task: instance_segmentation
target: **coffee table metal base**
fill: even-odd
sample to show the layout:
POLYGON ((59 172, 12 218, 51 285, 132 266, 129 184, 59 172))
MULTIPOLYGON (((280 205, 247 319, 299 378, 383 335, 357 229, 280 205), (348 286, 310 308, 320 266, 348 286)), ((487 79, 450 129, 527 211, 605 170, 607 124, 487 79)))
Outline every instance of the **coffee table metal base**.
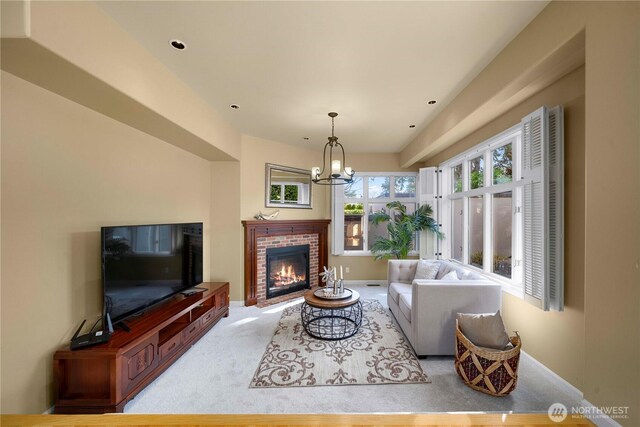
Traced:
POLYGON ((318 339, 327 340, 339 340, 351 337, 357 333, 362 322, 362 305, 359 300, 355 304, 341 308, 320 308, 312 306, 304 302, 301 309, 301 316, 302 324, 306 332, 311 336, 318 339))

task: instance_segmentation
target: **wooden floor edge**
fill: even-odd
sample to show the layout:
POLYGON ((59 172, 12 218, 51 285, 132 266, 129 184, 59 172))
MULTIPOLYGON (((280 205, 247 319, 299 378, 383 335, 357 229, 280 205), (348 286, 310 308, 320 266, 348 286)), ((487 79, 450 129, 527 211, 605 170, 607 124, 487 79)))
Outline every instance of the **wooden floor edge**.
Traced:
POLYGON ((518 426, 555 426, 559 425, 594 426, 589 420, 579 415, 570 415, 561 423, 552 422, 547 414, 470 414, 457 413, 453 414, 281 414, 264 414, 158 415, 109 414, 99 415, 0 415, 0 426, 64 426, 81 425, 85 426, 164 425, 181 425, 248 426, 344 426, 355 425, 359 426, 404 425, 439 426, 495 426, 499 425, 518 426))

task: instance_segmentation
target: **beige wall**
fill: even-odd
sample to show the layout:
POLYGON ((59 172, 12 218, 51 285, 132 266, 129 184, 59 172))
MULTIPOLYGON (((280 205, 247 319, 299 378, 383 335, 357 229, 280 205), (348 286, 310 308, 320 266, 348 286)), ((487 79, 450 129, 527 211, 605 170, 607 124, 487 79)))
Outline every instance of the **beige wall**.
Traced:
POLYGON ((239 162, 211 162, 211 187, 212 191, 211 198, 211 278, 215 281, 228 281, 230 285, 230 300, 235 301, 244 301, 243 262, 243 231, 240 221, 241 213, 241 166, 239 162))
POLYGON ((3 1, 0 5, 3 15, 8 15, 17 28, 21 22, 28 38, 7 38, 19 35, 19 28, 2 29, 2 69, 81 104, 209 160, 238 160, 240 152, 240 132, 228 123, 192 89, 138 43, 92 1, 21 1, 25 8, 16 7, 16 3, 3 1))
POLYGON ((209 162, 165 143, 2 71, 1 117, 2 265, 2 327, 1 413, 40 413, 52 405, 52 354, 55 349, 66 342, 82 319, 98 316, 102 302, 99 226, 114 224, 156 223, 190 221, 203 221, 205 225, 205 277, 209 277, 211 166, 209 162))
MULTIPOLYGON (((265 208, 265 164, 270 163, 309 170, 321 160, 321 151, 300 148, 285 144, 243 134, 242 139, 241 159, 241 220, 254 220, 253 216, 260 211, 264 213, 272 213, 279 208, 265 208)), ((321 219, 330 218, 328 190, 326 186, 312 185, 312 209, 302 209, 280 208, 277 219, 321 219)))
MULTIPOLYGON (((616 420, 625 425, 640 425, 640 335, 637 328, 640 323, 640 229, 640 151, 640 85, 640 2, 551 2, 446 109, 447 113, 439 122, 462 120, 471 115, 473 108, 484 106, 489 96, 499 99, 500 88, 508 86, 523 75, 531 75, 530 71, 569 43, 584 37, 585 76, 584 127, 584 215, 579 215, 580 204, 570 207, 580 217, 567 213, 567 223, 584 221, 584 252, 580 246, 574 247, 582 256, 584 285, 581 291, 570 284, 567 296, 572 305, 582 292, 584 296, 584 326, 571 331, 571 323, 551 320, 567 315, 558 313, 522 315, 510 309, 509 320, 518 323, 535 323, 543 317, 551 332, 561 328, 566 336, 583 333, 583 337, 563 342, 555 332, 550 341, 542 330, 524 338, 526 345, 546 363, 562 371, 566 379, 580 386, 586 400, 599 407, 628 406, 629 418, 616 420), (585 343, 581 351, 576 351, 574 345, 581 340, 585 343)), ((430 149, 430 144, 442 134, 437 128, 433 136, 428 130, 403 153, 405 160, 430 149)), ((567 275, 576 277, 578 266, 574 263, 567 275)), ((512 297, 505 297, 507 307, 515 308, 512 297)), ((566 255, 572 259, 576 255, 568 249, 566 255)))
POLYGON ((508 330, 518 330, 522 338, 524 350, 579 389, 584 388, 584 359, 576 360, 575 353, 584 354, 585 349, 584 326, 584 303, 585 195, 585 130, 585 67, 581 67, 500 117, 473 133, 456 144, 428 161, 428 165, 436 165, 510 127, 519 123, 521 118, 543 105, 549 106, 562 105, 565 110, 565 215, 566 220, 565 237, 565 310, 561 312, 544 312, 510 294, 503 293, 503 314, 508 330), (571 347, 571 352, 560 350, 571 347))

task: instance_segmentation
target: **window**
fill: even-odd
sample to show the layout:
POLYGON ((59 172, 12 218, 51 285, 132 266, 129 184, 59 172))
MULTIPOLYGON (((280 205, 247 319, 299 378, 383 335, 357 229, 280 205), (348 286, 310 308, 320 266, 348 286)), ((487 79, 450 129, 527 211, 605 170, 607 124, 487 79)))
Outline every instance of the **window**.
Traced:
POLYGON ((512 215, 513 210, 512 195, 512 191, 493 194, 492 199, 493 212, 492 219, 492 230, 493 234, 492 238, 493 250, 492 272, 499 275, 507 278, 511 278, 511 272, 513 220, 512 215))
POLYGON ((563 213, 564 160, 563 139, 563 108, 558 106, 550 109, 542 107, 522 119, 521 123, 440 165, 441 213, 443 220, 443 230, 447 238, 441 245, 442 257, 454 259, 501 281, 506 285, 502 288, 521 296, 527 301, 544 310, 562 310, 564 304, 563 281, 564 234, 563 213))
POLYGON ((407 209, 407 213, 414 213, 417 205, 417 173, 364 173, 357 174, 352 183, 333 187, 333 245, 332 254, 337 255, 347 254, 358 255, 371 255, 370 248, 378 237, 387 237, 387 222, 375 225, 369 220, 371 214, 382 211, 387 212, 387 203, 394 201, 400 201, 407 209))
POLYGON ((468 212, 469 210, 469 252, 468 254, 469 264, 482 268, 483 266, 484 234, 483 236, 484 228, 483 195, 469 197, 468 201, 469 205, 468 212))
POLYGON ((518 152, 521 138, 520 125, 515 127, 483 143, 463 154, 441 165, 443 184, 442 204, 443 218, 451 218, 451 223, 443 222, 444 233, 448 236, 442 243, 443 257, 450 258, 479 269, 486 273, 508 281, 517 288, 521 288, 522 281, 516 260, 521 258, 515 249, 516 241, 521 234, 513 197, 518 197, 521 189, 514 180, 514 167, 519 165, 514 156, 514 152, 518 152))
POLYGON ((270 192, 270 202, 275 203, 293 204, 297 204, 300 200, 299 196, 300 192, 300 184, 272 184, 270 192))

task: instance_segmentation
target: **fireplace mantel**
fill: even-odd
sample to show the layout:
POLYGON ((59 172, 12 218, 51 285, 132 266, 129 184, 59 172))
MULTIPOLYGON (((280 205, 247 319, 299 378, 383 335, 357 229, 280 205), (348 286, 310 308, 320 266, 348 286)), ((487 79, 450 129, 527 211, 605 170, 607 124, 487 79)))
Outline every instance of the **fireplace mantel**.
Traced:
POLYGON ((258 273, 257 256, 258 247, 257 240, 262 237, 286 236, 291 235, 318 235, 318 264, 320 268, 327 265, 328 259, 328 231, 329 219, 321 219, 319 220, 265 220, 261 221, 257 220, 242 221, 244 229, 244 272, 245 294, 245 305, 248 306, 257 304, 258 273))

